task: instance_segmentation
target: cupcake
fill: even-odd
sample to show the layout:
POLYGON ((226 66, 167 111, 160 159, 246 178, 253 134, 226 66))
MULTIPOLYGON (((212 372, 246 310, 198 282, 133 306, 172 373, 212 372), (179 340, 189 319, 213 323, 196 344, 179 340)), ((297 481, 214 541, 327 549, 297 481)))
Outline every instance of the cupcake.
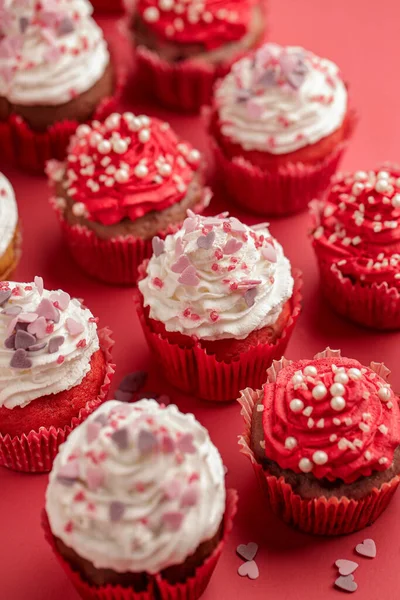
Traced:
POLYGON ((338 313, 359 324, 381 330, 400 329, 400 167, 387 166, 370 172, 359 171, 353 174, 339 174, 333 179, 328 193, 324 201, 316 201, 311 204, 313 223, 313 245, 319 264, 322 290, 326 299, 338 313))
POLYGON ((167 599, 194 600, 200 597, 207 585, 220 555, 236 509, 236 492, 225 490, 223 463, 217 449, 212 443, 206 430, 190 414, 184 415, 173 405, 165 407, 152 400, 142 400, 132 405, 112 400, 104 404, 72 433, 56 458, 46 493, 46 508, 43 521, 46 536, 64 569, 81 596, 88 599, 119 598, 126 600, 167 599))
POLYGON ((44 290, 42 278, 36 277, 34 283, 2 282, 0 286, 0 465, 20 471, 39 472, 49 471, 60 444, 64 442, 69 433, 106 399, 111 377, 114 371, 110 352, 112 345, 108 329, 98 331, 97 324, 98 319, 78 301, 62 290, 52 291, 44 290))
POLYGON ((387 382, 389 371, 383 364, 373 363, 367 369, 354 359, 342 358, 340 352, 327 349, 312 360, 288 361, 284 359, 274 361, 262 390, 247 389, 241 393, 240 403, 245 424, 245 432, 240 441, 242 452, 250 458, 257 476, 266 491, 273 511, 286 522, 306 532, 324 535, 348 534, 372 524, 386 508, 398 486, 400 469, 400 419, 398 399, 387 382))
POLYGON ((300 297, 301 279, 299 272, 293 272, 280 244, 271 237, 266 223, 251 228, 225 213, 216 217, 203 217, 190 213, 180 230, 158 245, 152 258, 143 265, 138 285, 137 308, 148 342, 166 377, 171 383, 185 392, 210 400, 233 400, 245 385, 261 385, 265 371, 274 358, 280 358, 286 347, 300 311, 300 297))
POLYGON ((226 74, 234 61, 264 41, 266 24, 265 9, 265 2, 256 0, 206 0, 199 2, 164 0, 139 0, 130 27, 137 50, 137 58, 140 78, 165 106, 175 109, 196 112, 204 105, 210 103, 213 85, 217 78, 226 74))
POLYGON ((209 126, 219 171, 233 200, 246 209, 262 215, 285 215, 306 208, 309 201, 323 193, 340 161, 354 126, 355 116, 350 108, 347 89, 337 66, 333 63, 299 47, 284 47, 274 44, 266 44, 252 55, 246 57, 234 64, 229 74, 217 84, 209 126))
POLYGON ((52 203, 58 214, 67 244, 75 260, 90 275, 106 282, 117 284, 135 284, 138 267, 144 259, 151 256, 152 248, 156 250, 164 236, 178 227, 184 220, 188 208, 200 212, 208 203, 210 198, 209 191, 205 187, 200 153, 188 144, 180 141, 168 124, 157 119, 125 113, 121 115, 115 113, 109 116, 103 125, 96 121, 90 125, 81 125, 71 141, 67 158, 64 163, 51 161, 47 170, 53 189, 54 197, 52 203))
POLYGON ((86 0, 61 0, 56 3, 50 0, 39 2, 35 0, 4 0, 2 4, 0 26, 1 31, 0 52, 0 137, 3 158, 8 158, 25 168, 36 170, 43 169, 45 160, 52 157, 62 159, 70 136, 79 123, 95 117, 99 118, 113 110, 115 102, 112 97, 116 89, 116 83, 108 49, 101 30, 91 17, 92 5, 86 0))
POLYGON ((9 181, 4 175, 0 173, 0 281, 8 278, 13 272, 20 258, 20 249, 21 237, 19 232, 18 219, 18 211, 14 191, 9 181))

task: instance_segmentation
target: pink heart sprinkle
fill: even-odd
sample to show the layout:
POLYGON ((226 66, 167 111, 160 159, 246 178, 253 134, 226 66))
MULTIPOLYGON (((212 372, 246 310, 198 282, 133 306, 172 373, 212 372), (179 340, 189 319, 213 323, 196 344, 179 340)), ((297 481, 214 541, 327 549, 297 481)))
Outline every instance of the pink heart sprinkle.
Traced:
POLYGON ((181 498, 181 507, 189 507, 194 506, 197 504, 199 497, 199 492, 198 487, 194 485, 189 485, 191 486, 187 487, 181 498))
POLYGON ((345 559, 338 559, 335 563, 339 570, 339 574, 343 576, 347 576, 351 574, 357 569, 359 565, 356 562, 345 559))
POLYGON ((196 228, 197 227, 197 223, 196 218, 188 217, 184 222, 183 227, 185 231, 186 234, 192 233, 196 228))
POLYGON ((182 254, 175 263, 171 266, 171 270, 175 273, 182 273, 185 269, 189 267, 191 263, 189 259, 186 255, 182 254))
POLYGON ((70 300, 70 296, 68 293, 61 291, 50 294, 50 299, 53 303, 57 302, 58 304, 58 308, 63 311, 65 311, 68 307, 70 300))
POLYGON ((182 487, 180 481, 177 479, 173 479, 171 480, 166 482, 162 487, 165 494, 168 500, 173 500, 179 497, 180 496, 182 487))
POLYGON ((86 478, 87 484, 90 490, 95 490, 103 484, 104 480, 104 474, 102 470, 98 467, 89 467, 86 472, 86 478))
POLYGON ((237 548, 236 550, 238 555, 242 558, 247 561, 252 561, 255 557, 257 553, 258 549, 258 544, 254 543, 255 542, 251 542, 246 545, 247 544, 240 544, 237 548))
POLYGON ((200 281, 197 275, 196 268, 192 266, 188 266, 182 273, 178 280, 178 282, 184 285, 196 287, 199 283, 200 281))
POLYGON ((247 112, 250 118, 254 119, 258 119, 263 115, 264 111, 264 107, 254 100, 250 99, 247 103, 246 106, 247 112))
POLYGON ((210 231, 206 236, 200 236, 197 241, 197 244, 199 248, 207 250, 211 248, 215 239, 215 233, 214 231, 210 231))
POLYGON ((173 531, 177 531, 180 527, 183 519, 183 514, 179 512, 175 511, 177 512, 168 512, 163 514, 162 519, 164 523, 169 529, 173 531))
POLYGON ((54 306, 52 302, 49 299, 43 298, 40 303, 35 312, 40 316, 38 317, 43 317, 48 320, 51 320, 55 322, 59 322, 60 316, 58 310, 54 306))
POLYGON ((146 430, 140 430, 138 438, 138 447, 140 454, 144 454, 152 452, 157 446, 158 444, 156 436, 150 431, 146 430))
POLYGON ((178 238, 176 242, 175 249, 175 256, 178 257, 182 255, 184 251, 184 247, 183 242, 181 238, 178 238))
POLYGON ((262 248, 261 252, 264 258, 268 261, 272 263, 274 263, 277 261, 277 257, 275 249, 272 245, 268 244, 267 246, 262 248))
POLYGON ((71 318, 67 318, 66 321, 66 327, 71 336, 76 336, 80 334, 84 331, 84 327, 82 323, 78 322, 71 318))
POLYGON ((29 325, 28 326, 28 332, 36 336, 38 340, 43 339, 45 338, 47 334, 46 330, 47 326, 46 319, 43 317, 39 317, 38 319, 29 325))
POLYGON ((166 435, 162 438, 161 445, 162 452, 169 454, 175 451, 175 443, 171 437, 166 435))
POLYGON ((37 320, 38 316, 36 313, 24 313, 20 312, 18 316, 18 321, 24 323, 32 323, 37 320))
POLYGON ((58 477, 62 478, 71 479, 75 479, 79 477, 79 465, 77 460, 71 460, 64 465, 60 468, 57 474, 58 477))
POLYGON ((162 240, 157 236, 154 236, 152 240, 152 247, 155 257, 158 257, 165 252, 165 242, 162 240))
POLYGON ((242 248, 243 244, 243 243, 239 241, 234 238, 231 238, 227 243, 223 249, 224 254, 229 255, 236 253, 236 252, 242 248))
POLYGON ((240 566, 238 570, 238 574, 242 577, 246 576, 250 579, 254 580, 258 578, 259 576, 259 570, 257 565, 255 561, 251 560, 244 563, 240 566))
POLYGON ((196 449, 193 443, 193 435, 191 434, 185 434, 181 436, 177 442, 177 447, 181 452, 190 454, 194 454, 196 451, 196 449))
POLYGON ((249 308, 253 306, 255 302, 255 299, 257 295, 257 288, 255 287, 247 290, 244 295, 244 299, 246 303, 246 304, 249 308))
POLYGON ((355 549, 357 553, 365 557, 371 558, 375 558, 377 553, 375 541, 371 539, 365 539, 362 543, 358 544, 355 549))
POLYGON ((351 575, 345 576, 341 576, 336 579, 335 584, 338 588, 347 592, 354 592, 358 589, 358 585, 354 580, 354 576, 350 574, 351 575))
POLYGON ((43 278, 38 276, 35 276, 34 281, 34 283, 36 287, 39 294, 40 295, 42 295, 44 287, 43 286, 43 278))
POLYGON ((99 422, 91 421, 87 423, 86 432, 87 443, 92 443, 98 436, 102 428, 102 426, 99 422))

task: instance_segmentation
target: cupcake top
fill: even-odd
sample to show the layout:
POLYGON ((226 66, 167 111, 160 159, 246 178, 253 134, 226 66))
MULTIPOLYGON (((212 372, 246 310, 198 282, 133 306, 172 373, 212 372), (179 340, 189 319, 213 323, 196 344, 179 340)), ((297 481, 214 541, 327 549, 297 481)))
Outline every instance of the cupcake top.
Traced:
POLYGON ((55 460, 46 496, 46 509, 53 534, 97 568, 113 569, 118 572, 145 572, 154 574, 172 565, 182 563, 203 542, 210 539, 219 531, 225 509, 225 491, 223 465, 218 451, 212 443, 206 430, 190 414, 184 415, 173 405, 165 407, 152 400, 142 400, 131 405, 112 400, 104 404, 70 434, 55 460))
POLYGON ((285 303, 292 295, 294 282, 292 277, 290 264, 278 242, 271 237, 266 223, 249 228, 234 217, 228 218, 227 213, 213 217, 203 217, 188 211, 189 215, 178 232, 167 237, 164 243, 157 237, 153 239, 154 253, 147 266, 147 276, 138 283, 144 299, 144 306, 150 307, 150 318, 163 322, 167 331, 178 332, 205 340, 216 340, 224 338, 244 339, 253 331, 272 324, 276 321, 285 303))
POLYGON ((160 38, 180 44, 201 44, 208 50, 212 50, 226 44, 240 39, 247 33, 251 20, 251 12, 255 4, 255 0, 139 0, 137 10, 147 26, 160 38))
POLYGON ((18 211, 14 191, 9 181, 4 175, 0 173, 0 256, 6 251, 14 236, 18 221, 18 211))
POLYGON ((90 369, 91 355, 99 349, 96 320, 89 310, 83 307, 80 302, 61 290, 51 292, 43 289, 43 278, 36 277, 34 283, 0 282, 0 407, 12 408, 26 406, 32 401, 43 396, 57 393, 79 385, 90 369))
POLYGON ((101 30, 91 18, 92 6, 87 0, 23 0, 2 0, 0 10, 0 96, 8 99, 11 103, 23 105, 59 105, 67 102, 91 88, 102 76, 110 59, 107 47, 101 30))
POLYGON ((132 113, 116 114, 109 115, 104 124, 95 120, 91 125, 80 125, 71 141, 66 162, 61 164, 51 160, 47 169, 50 179, 55 183, 62 181, 69 198, 74 202, 72 209, 74 214, 107 225, 117 223, 126 218, 134 220, 154 210, 163 210, 184 199, 187 189, 200 165, 201 154, 187 143, 182 143, 167 123, 144 115, 136 116, 132 113))
POLYGON ((278 155, 292 152, 321 140, 340 128, 344 120, 347 109, 347 90, 337 66, 329 60, 318 57, 309 51, 299 47, 283 47, 271 43, 263 46, 252 55, 245 57, 234 64, 230 72, 216 87, 215 98, 222 134, 242 146, 245 151, 254 150, 278 155))
POLYGON ((311 207, 314 220, 314 240, 325 254, 325 259, 332 263, 332 268, 342 274, 370 284, 387 282, 388 286, 400 289, 400 167, 389 166, 367 172, 359 170, 353 174, 349 173, 335 175, 328 195, 323 202, 315 201, 311 207))
POLYGON ((386 470, 392 463, 395 449, 400 445, 400 419, 398 399, 387 382, 388 369, 377 363, 371 363, 370 368, 363 367, 358 361, 341 357, 340 352, 328 349, 311 360, 292 362, 284 359, 275 362, 269 370, 269 376, 264 389, 263 408, 263 424, 266 456, 277 463, 283 469, 289 469, 297 473, 312 473, 317 479, 342 480, 346 483, 351 483, 363 476, 370 476, 373 472, 386 470))

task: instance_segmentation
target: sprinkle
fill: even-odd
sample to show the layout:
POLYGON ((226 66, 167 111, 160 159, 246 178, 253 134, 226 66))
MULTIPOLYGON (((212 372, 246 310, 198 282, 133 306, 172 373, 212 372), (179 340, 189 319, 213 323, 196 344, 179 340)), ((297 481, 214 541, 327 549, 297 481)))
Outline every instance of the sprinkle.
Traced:
POLYGON ((370 461, 372 458, 372 453, 370 451, 366 451, 364 455, 365 459, 368 461, 370 461))
POLYGON ((387 460, 389 459, 385 457, 381 457, 378 461, 379 464, 384 465, 382 464, 386 464, 390 461, 387 460))
POLYGON ((294 449, 297 445, 297 441, 296 438, 292 437, 288 437, 285 441, 285 448, 290 450, 294 449))
POLYGON ((311 417, 310 417, 307 422, 307 424, 308 428, 312 428, 313 427, 315 422, 314 421, 311 417))
POLYGON ((370 431, 370 427, 366 424, 362 422, 360 422, 359 425, 360 430, 366 433, 370 431))
POLYGON ((313 462, 318 465, 325 465, 328 460, 328 455, 323 451, 315 451, 313 455, 313 462))
POLYGON ((332 444, 333 443, 337 440, 337 436, 336 434, 332 434, 329 438, 329 440, 332 444))
POLYGON ((312 395, 315 400, 322 400, 327 394, 327 390, 324 384, 320 383, 315 386, 312 391, 312 395))
POLYGON ((298 399, 293 399, 290 403, 290 408, 293 412, 297 413, 302 411, 304 407, 304 404, 302 400, 298 399))
POLYGON ((124 514, 125 510, 125 506, 122 502, 114 501, 110 504, 109 511, 109 515, 111 522, 117 522, 121 520, 124 514))
POLYGON ((316 427, 321 429, 324 428, 324 420, 322 417, 321 420, 320 418, 316 424, 316 427))
POLYGON ((299 462, 299 468, 302 472, 307 473, 311 472, 313 469, 313 463, 307 458, 301 458, 299 462))
POLYGON ((310 417, 313 411, 313 407, 311 406, 307 406, 303 411, 303 415, 309 417, 310 417))
POLYGON ((341 424, 341 423, 340 419, 335 417, 334 419, 333 417, 333 424, 337 426, 340 426, 341 424))
POLYGON ((381 424, 378 428, 378 429, 383 435, 387 435, 388 431, 389 431, 387 426, 383 424, 381 424))

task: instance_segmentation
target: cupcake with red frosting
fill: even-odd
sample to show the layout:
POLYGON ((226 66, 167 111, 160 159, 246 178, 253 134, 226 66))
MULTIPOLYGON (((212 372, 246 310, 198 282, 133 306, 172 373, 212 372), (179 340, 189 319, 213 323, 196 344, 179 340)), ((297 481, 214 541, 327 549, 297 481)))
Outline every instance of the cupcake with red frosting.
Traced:
POLYGON ((46 536, 61 564, 83 599, 118 598, 126 600, 163 599, 197 600, 205 590, 220 556, 236 510, 236 492, 225 489, 223 464, 218 451, 212 443, 206 430, 189 414, 183 414, 174 406, 161 406, 154 400, 142 400, 133 404, 111 401, 102 406, 72 433, 56 458, 46 493, 46 510, 43 521, 46 536))
POLYGON ((137 56, 140 76, 161 102, 169 107, 191 111, 197 111, 204 105, 210 103, 214 81, 228 72, 232 62, 264 41, 266 22, 264 1, 250 0, 207 0, 203 2, 179 0, 139 0, 130 27, 137 50, 137 56))
POLYGON ((319 197, 326 188, 340 161, 354 126, 355 116, 349 105, 348 92, 338 67, 332 62, 299 47, 282 47, 276 44, 266 44, 255 52, 234 64, 230 72, 216 87, 210 127, 218 168, 232 199, 247 210, 264 215, 284 215, 304 209, 313 198, 319 197))
POLYGON ((355 322, 372 328, 385 330, 400 329, 400 167, 388 166, 377 170, 339 174, 332 181, 329 193, 324 201, 312 203, 313 231, 313 243, 320 269, 322 290, 326 299, 337 312, 355 322))
POLYGON ((116 113, 109 116, 104 123, 94 122, 90 125, 81 125, 71 141, 66 161, 62 163, 51 161, 47 169, 54 195, 52 203, 58 214, 65 237, 72 255, 79 265, 89 274, 106 282, 118 284, 135 284, 137 277, 137 269, 143 260, 152 255, 152 238, 160 239, 177 228, 185 218, 187 210, 200 211, 208 204, 210 197, 208 189, 204 187, 203 168, 200 153, 188 144, 180 141, 168 124, 157 119, 126 113, 122 115, 116 113))
POLYGON ((138 285, 137 306, 140 318, 150 346, 166 377, 172 384, 186 392, 210 400, 224 401, 233 400, 245 385, 262 385, 265 371, 273 359, 282 357, 300 311, 301 274, 293 270, 279 243, 271 237, 267 224, 248 227, 226 213, 215 217, 202 217, 191 212, 180 230, 163 241, 158 240, 153 257, 143 265, 138 285))
POLYGON ((274 362, 268 373, 267 380, 261 391, 247 389, 241 393, 240 403, 246 427, 240 442, 242 452, 249 457, 260 481, 267 492, 273 510, 286 522, 306 532, 324 535, 347 534, 372 524, 385 509, 396 490, 400 480, 400 422, 399 399, 392 390, 387 380, 390 371, 382 364, 372 363, 368 369, 355 360, 341 357, 340 351, 327 349, 312 360, 290 361, 283 359, 274 362))
POLYGON ((36 277, 33 283, 0 282, 0 465, 20 471, 41 472, 49 471, 60 444, 64 442, 69 433, 106 399, 114 367, 111 363, 111 352, 112 343, 108 329, 98 331, 96 317, 78 301, 62 290, 50 291, 44 289, 42 278, 36 277))
POLYGON ((42 171, 47 158, 63 159, 69 138, 80 122, 95 118, 103 118, 115 108, 114 94, 118 88, 107 44, 100 29, 92 18, 92 5, 86 0, 43 0, 39 3, 35 0, 2 0, 0 11, 0 130, 1 156, 25 168, 42 171))

